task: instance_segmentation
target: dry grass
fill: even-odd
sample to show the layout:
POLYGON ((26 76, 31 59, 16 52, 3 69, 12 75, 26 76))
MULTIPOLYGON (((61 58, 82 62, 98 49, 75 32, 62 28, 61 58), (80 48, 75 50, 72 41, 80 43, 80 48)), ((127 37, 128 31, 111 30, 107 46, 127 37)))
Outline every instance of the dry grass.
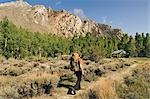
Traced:
POLYGON ((51 82, 53 84, 57 84, 57 83, 59 79, 60 78, 56 75, 50 73, 44 72, 39 72, 41 71, 37 72, 34 72, 25 74, 17 77, 17 79, 21 80, 21 83, 25 83, 32 82, 36 81, 40 83, 45 83, 47 81, 51 82))
POLYGON ((149 99, 150 95, 150 90, 149 92, 150 88, 150 61, 148 60, 138 59, 140 62, 136 68, 134 68, 134 69, 131 73, 130 71, 130 75, 128 75, 125 77, 124 78, 124 82, 122 83, 118 83, 118 85, 116 87, 118 96, 121 98, 128 99, 149 99))
MULTIPOLYGON (((149 59, 140 59, 138 58, 137 60, 133 58, 129 59, 101 59, 100 62, 96 63, 89 61, 85 61, 84 67, 85 69, 85 77, 86 75, 87 79, 89 74, 89 79, 92 82, 88 82, 83 80, 81 84, 82 84, 82 88, 79 92, 78 90, 76 96, 71 96, 66 94, 68 90, 66 87, 60 87, 56 86, 59 85, 60 81, 60 77, 68 78, 66 80, 62 81, 62 84, 67 85, 74 85, 75 83, 76 78, 73 74, 69 69, 64 67, 69 65, 69 61, 67 60, 55 59, 35 58, 30 59, 32 60, 25 59, 27 60, 17 60, 13 59, 5 60, 4 58, 0 59, 0 60, 0 99, 6 98, 6 99, 10 98, 15 99, 20 98, 18 99, 25 97, 23 98, 41 99, 45 98, 46 99, 93 99, 94 97, 97 99, 116 99, 120 98, 120 95, 125 94, 124 89, 125 88, 121 87, 120 92, 119 94, 117 87, 120 83, 123 87, 124 84, 122 85, 124 78, 125 77, 139 74, 140 73, 144 74, 145 76, 141 76, 139 77, 144 77, 149 75, 145 75, 145 72, 140 72, 142 71, 146 71, 150 69, 150 63, 149 59), (51 90, 50 94, 45 94, 43 87, 44 86, 49 84, 52 85, 53 89, 51 90), (98 69, 99 69, 105 72, 105 73, 100 76, 96 75, 94 71, 98 69), (19 94, 17 90, 19 90, 17 89, 26 90, 23 94, 19 94), (10 72, 12 73, 16 73, 16 75, 11 75, 10 72), (117 69, 115 70, 117 71, 112 71, 113 68, 117 69), (43 89, 39 91, 38 89, 43 89), (123 68, 120 67, 123 65, 123 68), (86 64, 86 62, 88 63, 90 64, 86 64)), ((138 84, 130 88, 134 88, 140 84, 144 84, 142 82, 138 82, 138 84)), ((133 79, 128 79, 129 80, 133 81, 131 80, 133 79)))
POLYGON ((107 79, 105 78, 101 78, 101 79, 95 82, 93 82, 93 85, 92 83, 89 89, 90 90, 89 93, 90 96, 88 97, 94 97, 91 95, 95 94, 97 98, 98 96, 98 99, 118 99, 115 89, 115 82, 112 80, 107 79))

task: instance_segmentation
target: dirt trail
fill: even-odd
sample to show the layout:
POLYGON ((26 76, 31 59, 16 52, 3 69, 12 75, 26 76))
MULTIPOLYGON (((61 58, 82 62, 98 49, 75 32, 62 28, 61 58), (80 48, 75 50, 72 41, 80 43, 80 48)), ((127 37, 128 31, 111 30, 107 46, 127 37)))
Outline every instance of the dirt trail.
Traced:
MULTIPOLYGON (((124 81, 124 77, 130 76, 132 73, 135 68, 136 70, 136 68, 150 63, 149 61, 145 60, 144 61, 138 60, 136 61, 132 59, 129 61, 130 60, 126 60, 124 61, 132 64, 130 66, 126 66, 120 69, 118 69, 115 71, 111 71, 111 70, 105 74, 101 77, 100 77, 95 81, 89 82, 91 83, 84 81, 82 81, 82 89, 78 91, 76 91, 76 95, 67 95, 68 88, 62 87, 56 88, 54 92, 53 91, 52 96, 44 97, 44 99, 86 99, 88 96, 85 98, 84 95, 90 94, 88 93, 92 90, 93 91, 99 92, 97 94, 103 99, 112 99, 113 96, 113 99, 118 99, 115 88, 115 84, 116 82, 120 82, 120 83, 124 81)), ((114 62, 110 62, 109 66, 112 66, 112 64, 110 64, 113 63, 114 66, 115 65, 114 62)), ((38 98, 34 98, 37 99, 41 99, 40 97, 38 98)))
POLYGON ((133 70, 137 68, 138 67, 143 66, 150 63, 149 61, 144 62, 140 61, 137 62, 139 63, 136 63, 127 68, 123 69, 119 71, 113 72, 107 74, 103 77, 101 77, 95 82, 94 82, 91 84, 90 85, 88 89, 89 90, 93 90, 91 91, 95 92, 93 91, 98 92, 97 95, 101 97, 101 99, 119 99, 116 93, 115 87, 115 83, 118 82, 120 83, 124 81, 124 77, 130 76, 132 74, 133 70))
MULTIPOLYGON (((101 87, 101 93, 103 88, 104 89, 106 90, 106 88, 108 88, 107 90, 112 90, 109 92, 107 92, 107 96, 109 93, 115 96, 115 92, 114 94, 112 94, 113 90, 114 90, 112 86, 113 86, 114 83, 110 81, 123 81, 123 78, 126 76, 130 75, 133 70, 141 63, 139 62, 137 63, 136 63, 128 67, 118 71, 112 72, 106 74, 102 77, 101 77, 96 81, 92 81, 94 82, 83 84, 82 82, 83 88, 83 89, 79 91, 76 92, 78 93, 74 96, 70 95, 67 95, 66 93, 68 89, 64 88, 58 90, 61 90, 61 94, 59 94, 59 96, 58 97, 58 92, 57 95, 58 99, 82 99, 81 94, 82 96, 82 93, 86 92, 91 89, 93 89, 93 87, 101 87), (103 84, 105 84, 108 83, 108 86, 104 86, 103 84), (63 93, 62 91, 63 89, 63 93)), ((103 98, 106 99, 108 98, 103 98)), ((105 93, 104 91, 103 93, 105 93)))
POLYGON ((133 70, 134 69, 138 66, 138 64, 135 64, 131 65, 131 66, 127 68, 117 72, 113 72, 109 74, 104 78, 117 81, 120 81, 124 79, 122 78, 128 75, 131 74, 131 73, 133 70))
MULTIPOLYGON (((63 60, 49 60, 51 61, 45 60, 36 61, 16 60, 13 59, 9 60, 1 60, 0 65, 2 65, 0 69, 0 74, 1 92, 0 94, 4 95, 11 94, 10 92, 6 93, 8 88, 12 93, 17 88, 22 88, 19 86, 24 86, 27 90, 31 89, 34 91, 32 99, 85 99, 89 98, 89 95, 95 91, 97 96, 101 98, 102 99, 113 99, 109 97, 113 97, 117 96, 115 88, 118 83, 122 83, 123 82, 125 77, 131 76, 133 71, 136 69, 147 69, 147 67, 150 67, 150 59, 144 58, 129 58, 131 59, 126 58, 123 58, 119 59, 103 59, 101 60, 97 63, 89 61, 85 61, 84 67, 85 71, 85 77, 84 79, 91 81, 90 83, 87 81, 82 80, 81 85, 82 85, 82 89, 78 91, 76 91, 76 95, 67 95, 67 93, 69 86, 71 86, 75 85, 75 81, 76 79, 75 74, 71 75, 72 73, 68 67, 67 66, 69 65, 69 61, 63 60), (40 90, 41 94, 41 95, 35 94, 38 92, 37 88, 43 88, 42 86, 47 84, 51 80, 53 87, 50 94, 46 94, 40 90), (37 82, 40 86, 34 86, 34 88, 33 89, 31 85, 35 83, 33 82, 37 82), (64 79, 60 79, 60 77, 64 77, 64 79), (10 86, 14 86, 11 90, 10 86), (6 88, 2 86, 7 86, 6 88)), ((22 95, 26 94, 30 96, 30 93, 26 92, 22 95)), ((14 97, 18 97, 18 95, 13 95, 14 97)), ((2 96, 5 97, 9 97, 7 96, 2 96)), ((44 90, 46 89, 41 89, 44 90)), ((116 99, 118 98, 113 98, 116 99)))

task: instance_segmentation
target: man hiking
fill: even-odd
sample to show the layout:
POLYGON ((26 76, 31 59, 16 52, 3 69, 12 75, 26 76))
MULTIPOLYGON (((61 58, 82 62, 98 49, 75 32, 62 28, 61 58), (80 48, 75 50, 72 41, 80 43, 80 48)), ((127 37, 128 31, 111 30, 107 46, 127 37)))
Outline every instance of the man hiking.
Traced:
POLYGON ((73 53, 72 57, 70 59, 71 71, 75 71, 74 72, 76 75, 77 79, 76 83, 74 87, 75 90, 80 90, 81 89, 81 85, 80 84, 83 73, 83 66, 82 68, 83 62, 78 53, 74 52, 76 53, 73 53))

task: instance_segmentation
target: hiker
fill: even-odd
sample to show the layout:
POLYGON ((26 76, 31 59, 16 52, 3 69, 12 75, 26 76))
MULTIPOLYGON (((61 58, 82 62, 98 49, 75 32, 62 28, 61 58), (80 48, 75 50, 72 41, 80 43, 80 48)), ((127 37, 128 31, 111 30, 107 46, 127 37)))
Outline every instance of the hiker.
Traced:
POLYGON ((75 90, 80 90, 81 88, 80 84, 82 76, 84 72, 83 71, 83 67, 82 66, 83 62, 78 53, 74 52, 76 53, 73 53, 72 57, 70 59, 71 71, 74 71, 75 75, 76 73, 77 81, 74 87, 75 90))

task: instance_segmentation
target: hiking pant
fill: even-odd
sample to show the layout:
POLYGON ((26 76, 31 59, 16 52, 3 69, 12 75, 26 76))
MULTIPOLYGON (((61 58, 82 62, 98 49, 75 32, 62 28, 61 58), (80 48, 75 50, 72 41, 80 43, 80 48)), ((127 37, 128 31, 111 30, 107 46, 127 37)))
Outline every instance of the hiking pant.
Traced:
POLYGON ((75 73, 77 77, 77 81, 74 87, 76 90, 82 89, 81 88, 80 84, 82 76, 82 71, 76 71, 75 73))

